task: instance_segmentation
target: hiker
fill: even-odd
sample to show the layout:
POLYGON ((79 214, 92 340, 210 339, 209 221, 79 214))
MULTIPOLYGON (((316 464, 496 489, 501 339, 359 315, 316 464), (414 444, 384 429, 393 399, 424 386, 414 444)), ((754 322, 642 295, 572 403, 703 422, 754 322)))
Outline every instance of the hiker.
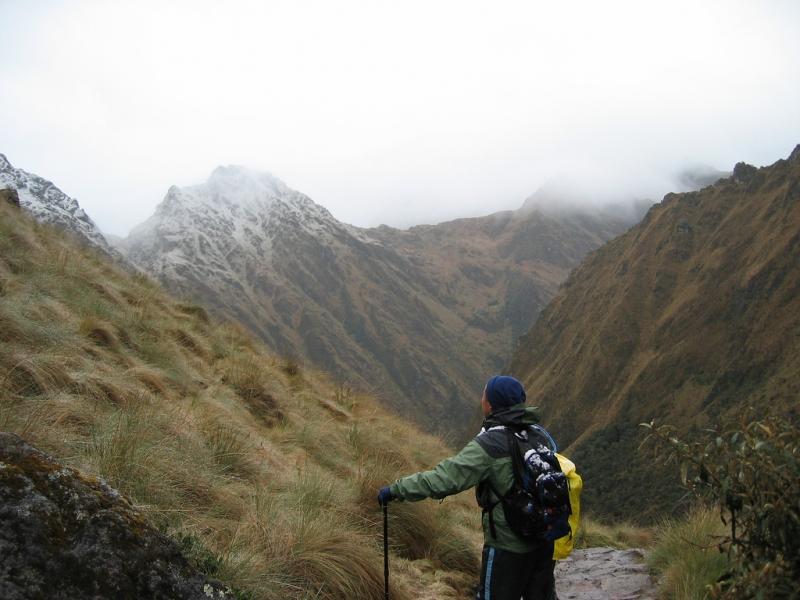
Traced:
POLYGON ((427 498, 440 499, 477 486, 476 495, 479 505, 484 509, 483 520, 484 541, 480 582, 474 600, 556 600, 554 577, 554 542, 545 540, 525 541, 514 533, 506 521, 503 506, 496 493, 505 494, 513 487, 514 478, 509 439, 504 424, 520 427, 536 425, 539 421, 537 408, 524 406, 526 395, 521 383, 511 376, 494 376, 486 383, 481 400, 482 411, 486 418, 480 433, 455 456, 444 460, 431 470, 417 473, 400 479, 379 491, 378 500, 381 505, 393 500, 418 501, 427 498))

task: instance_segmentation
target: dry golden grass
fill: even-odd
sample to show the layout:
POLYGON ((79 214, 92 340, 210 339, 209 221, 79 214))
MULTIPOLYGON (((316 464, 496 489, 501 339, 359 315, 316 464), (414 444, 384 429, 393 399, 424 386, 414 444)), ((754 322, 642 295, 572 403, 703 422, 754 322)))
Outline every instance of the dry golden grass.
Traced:
MULTIPOLYGON (((4 205, 0 207, 0 429, 15 432, 69 464, 103 478, 129 496, 153 522, 175 538, 198 566, 233 586, 244 597, 252 600, 382 598, 381 515, 375 499, 377 488, 408 472, 429 467, 450 452, 442 443, 381 410, 375 401, 269 352, 237 325, 215 323, 201 307, 173 300, 149 279, 114 268, 103 258, 4 205)), ((467 495, 438 503, 390 506, 394 573, 393 599, 464 597, 477 572, 480 538, 478 513, 467 495)))
POLYGON ((610 524, 598 520, 582 513, 579 531, 576 540, 576 547, 596 547, 603 546, 623 549, 628 548, 643 548, 650 547, 653 543, 655 533, 653 529, 626 522, 610 524))
POLYGON ((718 546, 727 530, 720 519, 719 510, 700 506, 696 508, 683 519, 662 521, 656 532, 656 543, 648 561, 651 567, 658 572, 660 581, 660 594, 663 599, 700 600, 707 597, 707 587, 714 583, 730 566, 726 553, 720 553, 718 546))

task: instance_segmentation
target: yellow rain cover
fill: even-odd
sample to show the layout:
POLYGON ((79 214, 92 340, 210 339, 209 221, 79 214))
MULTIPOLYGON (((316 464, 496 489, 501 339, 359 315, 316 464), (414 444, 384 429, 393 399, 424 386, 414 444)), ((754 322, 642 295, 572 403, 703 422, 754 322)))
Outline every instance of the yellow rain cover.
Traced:
POLYGON ((571 554, 578 531, 580 519, 580 495, 582 488, 582 479, 576 470, 575 464, 564 456, 557 454, 556 455, 562 470, 568 479, 570 503, 572 512, 568 519, 571 529, 571 533, 555 540, 553 558, 557 560, 562 560, 566 558, 571 554))

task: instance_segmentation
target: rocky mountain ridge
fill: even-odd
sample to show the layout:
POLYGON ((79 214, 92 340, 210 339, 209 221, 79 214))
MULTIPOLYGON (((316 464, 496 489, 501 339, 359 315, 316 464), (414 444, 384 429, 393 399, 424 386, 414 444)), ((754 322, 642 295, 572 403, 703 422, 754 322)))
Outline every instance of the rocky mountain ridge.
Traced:
POLYGON ((106 254, 118 256, 108 243, 101 231, 81 207, 76 199, 70 197, 51 182, 39 176, 18 168, 13 167, 5 155, 0 154, 0 188, 9 188, 17 191, 21 207, 31 214, 39 221, 57 226, 77 236, 85 242, 98 248, 106 254))

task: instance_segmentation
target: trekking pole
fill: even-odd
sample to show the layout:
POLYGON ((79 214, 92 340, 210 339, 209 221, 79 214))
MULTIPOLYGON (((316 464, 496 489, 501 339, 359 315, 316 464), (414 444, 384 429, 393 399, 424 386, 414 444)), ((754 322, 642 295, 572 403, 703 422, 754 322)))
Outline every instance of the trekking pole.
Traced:
POLYGON ((388 502, 383 502, 383 538, 384 560, 384 568, 385 600, 389 600, 389 566, 388 543, 388 502))

